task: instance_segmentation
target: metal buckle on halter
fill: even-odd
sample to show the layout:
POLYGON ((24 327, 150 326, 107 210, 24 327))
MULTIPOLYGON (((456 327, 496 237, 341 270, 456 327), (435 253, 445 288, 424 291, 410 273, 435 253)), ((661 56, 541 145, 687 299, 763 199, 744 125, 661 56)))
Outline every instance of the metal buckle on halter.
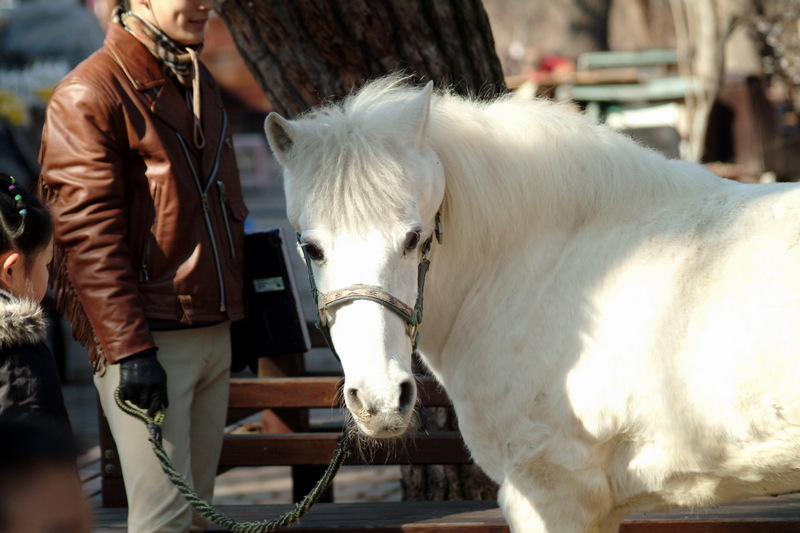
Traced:
POLYGON ((411 342, 412 348, 415 350, 419 339, 419 322, 413 323, 407 323, 407 333, 411 342))
POLYGON ((327 306, 322 306, 318 308, 318 321, 321 327, 328 327, 327 308, 327 306))

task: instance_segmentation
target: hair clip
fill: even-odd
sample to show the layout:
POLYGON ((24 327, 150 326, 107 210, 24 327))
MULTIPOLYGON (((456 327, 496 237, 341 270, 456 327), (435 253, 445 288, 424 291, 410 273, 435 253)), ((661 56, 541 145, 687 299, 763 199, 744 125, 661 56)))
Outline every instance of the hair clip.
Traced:
POLYGON ((15 177, 8 175, 11 182, 8 188, 9 193, 12 195, 16 203, 16 206, 20 215, 24 215, 28 212, 22 199, 22 196, 17 190, 15 177))

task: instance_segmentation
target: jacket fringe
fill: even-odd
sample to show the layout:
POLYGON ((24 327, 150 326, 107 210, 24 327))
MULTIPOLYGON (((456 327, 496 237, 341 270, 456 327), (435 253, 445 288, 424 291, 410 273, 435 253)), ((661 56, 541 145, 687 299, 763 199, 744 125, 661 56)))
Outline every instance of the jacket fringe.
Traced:
POLYGON ((69 275, 67 267, 68 251, 61 246, 54 244, 54 256, 51 265, 51 282, 56 309, 60 314, 70 322, 74 339, 87 349, 89 356, 89 361, 94 373, 102 373, 107 363, 105 356, 87 315, 79 300, 69 275))

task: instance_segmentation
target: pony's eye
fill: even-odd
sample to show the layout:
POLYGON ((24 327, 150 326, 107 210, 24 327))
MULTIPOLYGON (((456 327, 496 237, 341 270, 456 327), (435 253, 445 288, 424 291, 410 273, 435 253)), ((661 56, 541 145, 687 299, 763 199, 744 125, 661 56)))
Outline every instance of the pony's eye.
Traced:
POLYGON ((302 246, 309 258, 313 260, 318 262, 324 260, 324 254, 322 250, 316 245, 312 243, 303 243, 302 246))
POLYGON ((420 239, 420 233, 417 231, 412 231, 407 234, 404 249, 405 252, 413 251, 419 243, 420 239))

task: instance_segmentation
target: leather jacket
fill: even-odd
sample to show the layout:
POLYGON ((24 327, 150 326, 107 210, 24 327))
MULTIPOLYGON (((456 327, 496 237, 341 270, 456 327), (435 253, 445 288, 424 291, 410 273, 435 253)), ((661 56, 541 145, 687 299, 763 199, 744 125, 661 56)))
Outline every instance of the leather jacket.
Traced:
POLYGON ((200 150, 193 141, 193 116, 181 86, 165 74, 160 62, 121 26, 111 23, 103 47, 78 66, 58 84, 48 104, 40 154, 41 171, 40 190, 54 217, 56 252, 52 269, 54 294, 60 311, 71 321, 75 338, 88 347, 94 368, 155 347, 150 326, 155 321, 187 326, 244 318, 242 277, 243 225, 247 212, 242 195, 232 142, 218 88, 209 72, 201 64, 202 124, 206 144, 200 150))

